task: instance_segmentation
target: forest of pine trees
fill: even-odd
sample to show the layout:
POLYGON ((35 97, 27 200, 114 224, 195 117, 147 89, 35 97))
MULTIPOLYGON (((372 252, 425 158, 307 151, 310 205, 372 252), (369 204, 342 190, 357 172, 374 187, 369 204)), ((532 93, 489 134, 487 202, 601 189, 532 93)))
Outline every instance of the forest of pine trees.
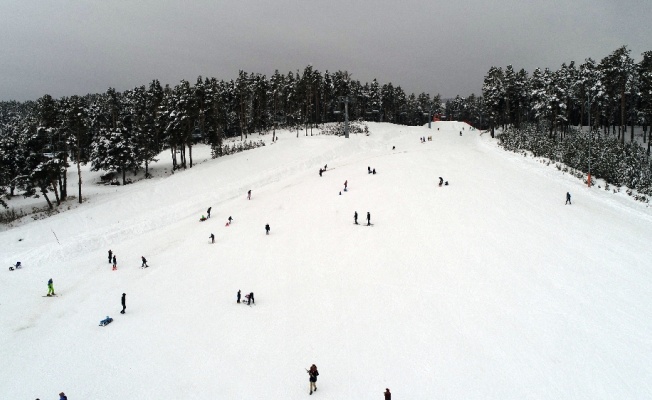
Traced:
POLYGON ((68 198, 67 169, 73 167, 78 171, 76 197, 81 204, 83 198, 80 165, 90 163, 93 170, 116 171, 124 184, 127 180, 127 173, 142 170, 148 177, 150 163, 164 150, 169 150, 174 169, 193 168, 193 146, 197 143, 210 144, 214 158, 255 145, 247 144, 248 135, 270 133, 274 139, 277 129, 290 129, 307 136, 314 127, 343 120, 343 99, 348 98, 348 111, 350 120, 383 121, 410 125, 423 124, 428 121, 429 113, 441 113, 440 96, 406 94, 401 87, 388 83, 381 86, 376 80, 366 84, 353 80, 348 72, 322 73, 309 66, 303 70, 282 74, 277 71, 269 78, 264 75, 240 71, 237 79, 228 81, 198 77, 194 84, 184 80, 172 88, 154 79, 150 84, 122 92, 110 88, 104 93, 54 99, 48 94, 35 101, 19 102, 14 101, 0 102, 0 204, 7 206, 1 198, 19 193, 29 196, 42 196, 50 208, 68 198), (246 144, 230 147, 223 145, 224 138, 238 137, 246 144))

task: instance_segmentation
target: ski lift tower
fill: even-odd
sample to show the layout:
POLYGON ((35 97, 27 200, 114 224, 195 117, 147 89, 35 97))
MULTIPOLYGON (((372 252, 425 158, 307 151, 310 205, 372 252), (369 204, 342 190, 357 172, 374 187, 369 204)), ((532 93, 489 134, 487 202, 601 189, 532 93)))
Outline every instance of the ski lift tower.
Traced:
MULTIPOLYGON (((348 96, 342 96, 338 99, 340 103, 343 102, 345 106, 344 115, 345 113, 345 138, 349 138, 349 128, 348 109, 348 105, 351 101, 348 96)), ((338 114, 342 112, 338 110, 339 111, 334 111, 335 114, 338 114)))

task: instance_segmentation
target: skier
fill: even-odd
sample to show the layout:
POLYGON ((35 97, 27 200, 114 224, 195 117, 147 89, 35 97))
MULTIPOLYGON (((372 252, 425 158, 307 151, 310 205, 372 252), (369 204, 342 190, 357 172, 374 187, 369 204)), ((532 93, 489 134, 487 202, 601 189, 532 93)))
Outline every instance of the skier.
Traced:
POLYGON ((115 253, 112 258, 113 265, 113 269, 117 269, 117 259, 115 255, 115 253))
POLYGON ((308 371, 307 369, 308 375, 309 373, 310 390, 309 394, 312 395, 313 391, 317 391, 316 383, 319 373, 315 364, 312 364, 312 365, 308 371))
POLYGON ((109 250, 108 253, 108 262, 111 263, 112 259, 112 250, 109 250))
POLYGON ((67 397, 64 392, 60 392, 62 393, 59 393, 60 399, 58 400, 67 400, 67 397))
POLYGON ((210 218, 210 215, 212 207, 209 207, 207 210, 207 218, 210 218))
POLYGON ((572 206, 571 200, 571 196, 569 192, 567 192, 566 197, 566 203, 564 204, 571 204, 572 206))
POLYGON ((123 293, 121 299, 122 309, 121 314, 125 314, 126 306, 126 295, 127 294, 123 293))
POLYGON ((247 296, 248 300, 247 304, 250 305, 252 302, 255 306, 254 295, 254 293, 253 292, 249 292, 251 293, 247 296))
POLYGON ((370 212, 367 212, 367 226, 368 226, 372 225, 370 223, 370 212))
POLYGON ((214 244, 215 242, 215 237, 213 233, 210 233, 212 234, 208 237, 210 238, 212 243, 214 244))
POLYGON ((358 214, 356 210, 354 213, 354 224, 358 224, 357 220, 358 218, 358 214))
POLYGON ((345 180, 344 185, 344 191, 347 191, 348 180, 345 180))
POLYGON ((319 171, 319 176, 322 177, 323 170, 320 168, 319 171))
POLYGON ((268 235, 271 228, 270 228, 269 224, 267 224, 265 225, 266 235, 268 235))
POLYGON ((251 198, 251 190, 248 190, 248 200, 252 199, 251 198))
POLYGON ((386 390, 384 393, 384 399, 387 400, 391 400, 391 393, 389 389, 387 387, 386 390))
POLYGON ((51 277, 48 281, 48 291, 47 296, 54 296, 55 294, 53 286, 53 281, 51 277))
POLYGON ((141 256, 142 263, 141 268, 146 268, 148 267, 146 258, 143 256, 141 256))
POLYGON ((439 177, 439 186, 441 187, 443 184, 443 178, 441 177, 439 177))
POLYGON ((240 303, 241 301, 241 290, 238 290, 237 295, 237 303, 240 303))

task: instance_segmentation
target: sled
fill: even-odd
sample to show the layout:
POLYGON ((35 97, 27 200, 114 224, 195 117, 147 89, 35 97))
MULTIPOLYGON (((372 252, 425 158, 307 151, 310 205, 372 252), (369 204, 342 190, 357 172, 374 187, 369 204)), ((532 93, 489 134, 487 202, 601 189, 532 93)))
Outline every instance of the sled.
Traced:
POLYGON ((105 326, 113 322, 113 319, 109 317, 107 317, 107 318, 101 321, 100 322, 99 326, 105 326))

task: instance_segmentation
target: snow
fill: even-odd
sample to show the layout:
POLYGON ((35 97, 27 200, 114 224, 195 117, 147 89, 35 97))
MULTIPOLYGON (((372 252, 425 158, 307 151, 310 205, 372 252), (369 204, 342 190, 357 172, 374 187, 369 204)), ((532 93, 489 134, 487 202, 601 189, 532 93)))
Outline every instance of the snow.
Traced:
MULTIPOLYGON (((537 160, 501 150, 490 137, 457 122, 435 122, 432 129, 370 123, 371 136, 352 135, 350 139, 281 131, 278 142, 262 147, 211 161, 208 147, 194 147, 195 167, 164 177, 170 153, 163 153, 154 168, 158 178, 118 187, 93 185, 101 173, 84 173, 86 203, 48 218, 27 222, 0 233, 0 259, 6 271, 0 275, 1 399, 53 398, 62 390, 72 399, 137 399, 160 398, 215 399, 304 399, 308 394, 307 368, 314 362, 319 368, 317 399, 379 399, 388 387, 397 399, 640 399, 652 397, 652 332, 651 260, 652 210, 624 194, 584 186, 581 181, 537 160), (255 293, 256 306, 235 304, 237 290, 255 293), (118 270, 113 272, 106 256, 109 248, 117 254, 118 270), (373 227, 353 225, 354 210, 363 224, 369 210, 373 227), (48 278, 53 278, 57 298, 45 298, 48 278), (121 316, 120 297, 126 292, 127 312, 121 316), (6 268, 20 259, 24 268, 10 272, 6 268), (105 328, 97 326, 107 315, 115 320, 105 328), (197 221, 210 205, 212 219, 197 221), (146 257, 151 268, 139 269, 141 255, 146 257), (436 186, 440 175, 451 184, 445 188, 436 186), (571 192, 573 205, 564 205, 566 191, 571 192), (318 170, 327 163, 329 168, 320 179, 318 170), (377 169, 377 175, 367 175, 367 166, 377 169), (422 136, 433 136, 432 142, 420 143, 422 136), (215 233, 216 244, 209 244, 209 234, 215 233), (235 221, 225 228, 229 215, 235 221)), ((74 168, 68 182, 77 182, 74 168)))

